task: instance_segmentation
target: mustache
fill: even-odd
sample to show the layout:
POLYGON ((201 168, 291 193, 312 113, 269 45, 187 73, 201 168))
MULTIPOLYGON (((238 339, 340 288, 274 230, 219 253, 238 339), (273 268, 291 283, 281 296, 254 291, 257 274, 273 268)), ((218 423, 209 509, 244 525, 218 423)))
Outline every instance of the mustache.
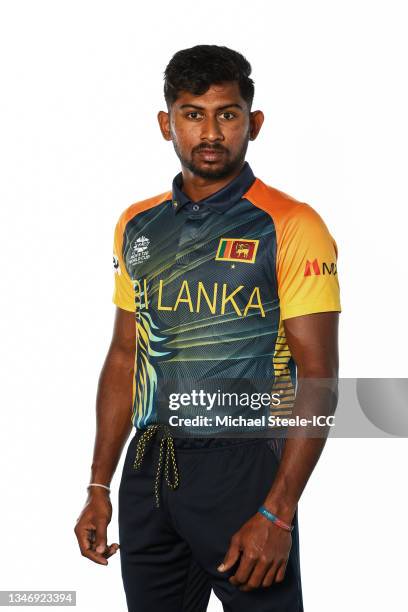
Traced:
POLYGON ((209 145, 210 144, 201 143, 201 144, 193 148, 192 151, 193 153, 197 151, 198 152, 204 150, 222 151, 226 152, 229 150, 219 144, 209 145))

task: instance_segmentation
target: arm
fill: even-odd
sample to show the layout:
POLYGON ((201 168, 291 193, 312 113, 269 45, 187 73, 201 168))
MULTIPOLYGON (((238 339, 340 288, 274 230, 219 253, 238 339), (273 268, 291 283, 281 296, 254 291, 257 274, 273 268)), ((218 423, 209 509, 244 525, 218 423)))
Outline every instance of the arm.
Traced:
MULTIPOLYGON (((117 307, 116 312, 112 340, 99 379, 96 402, 96 431, 90 481, 109 486, 122 452, 123 448, 132 428, 131 418, 131 406, 136 340, 135 313, 117 307)), ((82 555, 97 563, 107 565, 106 559, 116 552, 119 546, 116 542, 107 547, 107 527, 112 517, 112 508, 108 491, 100 487, 90 487, 85 505, 74 528, 82 555)))
MULTIPOLYGON (((295 402, 293 416, 308 417, 314 414, 333 414, 338 393, 333 393, 337 388, 338 366, 338 312, 328 312, 292 318, 285 321, 286 335, 290 349, 296 363, 298 379, 300 383, 295 402), (323 380, 330 384, 323 386, 319 383, 323 380)), ((302 432, 297 436, 287 438, 276 478, 264 504, 269 509, 285 521, 291 523, 302 492, 319 458, 327 439, 328 429, 326 435, 315 438, 302 436, 302 432)))
MULTIPOLYGON (((299 385, 292 416, 309 417, 313 414, 333 414, 337 401, 338 353, 338 312, 323 312, 286 319, 284 323, 288 344, 297 366, 298 379, 307 383, 299 385), (321 384, 321 379, 328 380, 329 386, 321 384)), ((248 591, 261 586, 268 587, 274 581, 279 582, 283 580, 292 542, 291 534, 275 525, 260 513, 256 513, 233 537, 221 571, 229 570, 243 552, 238 569, 229 579, 231 583, 240 586, 241 590, 248 591)), ((288 523, 292 521, 301 494, 318 460, 326 441, 328 430, 323 434, 319 430, 319 438, 307 437, 303 435, 287 438, 278 470, 272 486, 263 504, 269 510, 288 523)))

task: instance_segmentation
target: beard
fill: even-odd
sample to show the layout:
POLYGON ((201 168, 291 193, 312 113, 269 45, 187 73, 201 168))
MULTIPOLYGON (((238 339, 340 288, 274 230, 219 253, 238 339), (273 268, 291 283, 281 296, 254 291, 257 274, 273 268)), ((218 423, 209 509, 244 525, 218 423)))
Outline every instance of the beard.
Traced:
POLYGON ((226 178, 240 168, 244 162, 249 140, 249 129, 241 149, 232 159, 229 150, 219 144, 210 145, 203 143, 192 149, 191 154, 189 158, 185 157, 181 152, 174 138, 172 140, 174 149, 182 165, 192 172, 196 176, 206 179, 210 179, 217 180, 226 178), (219 162, 212 167, 210 162, 206 162, 199 164, 194 161, 194 153, 206 149, 224 152, 225 162, 220 166, 219 162))

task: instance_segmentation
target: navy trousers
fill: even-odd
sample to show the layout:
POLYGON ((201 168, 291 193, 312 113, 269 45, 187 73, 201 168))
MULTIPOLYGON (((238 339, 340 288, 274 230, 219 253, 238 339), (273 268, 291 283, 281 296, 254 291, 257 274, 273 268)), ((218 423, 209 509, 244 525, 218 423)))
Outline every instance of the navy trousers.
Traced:
POLYGON ((205 612, 212 589, 222 603, 225 612, 303 612, 299 552, 298 521, 295 513, 291 549, 284 580, 267 588, 262 587, 245 593, 229 583, 228 578, 235 573, 238 563, 226 573, 217 572, 217 567, 223 560, 233 534, 256 512, 272 485, 278 466, 278 459, 267 439, 248 439, 220 446, 204 447, 183 447, 181 440, 174 439, 180 481, 177 489, 171 490, 163 477, 160 482, 160 507, 156 508, 153 490, 158 458, 160 436, 152 440, 139 470, 133 468, 137 441, 141 434, 138 430, 128 446, 119 489, 118 511, 121 571, 129 612, 205 612))

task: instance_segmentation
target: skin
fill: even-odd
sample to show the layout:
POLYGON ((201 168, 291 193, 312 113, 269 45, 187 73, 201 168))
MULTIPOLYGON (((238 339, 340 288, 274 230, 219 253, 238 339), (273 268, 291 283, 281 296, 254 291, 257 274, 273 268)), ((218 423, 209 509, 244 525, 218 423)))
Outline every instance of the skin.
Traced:
POLYGON ((202 95, 198 96, 182 90, 168 112, 160 111, 158 115, 159 127, 165 140, 171 141, 180 160, 183 179, 183 191, 195 202, 207 197, 230 182, 242 169, 249 140, 255 140, 263 124, 264 116, 261 110, 250 111, 247 104, 240 94, 239 88, 236 82, 213 85, 202 95), (218 154, 214 160, 208 157, 212 154, 218 154), (208 151, 207 157, 204 151, 208 151))
MULTIPOLYGON (((112 338, 99 379, 96 402, 96 433, 90 481, 109 486, 126 441, 132 429, 130 418, 136 342, 135 314, 116 307, 114 326, 112 338)), ((107 565, 109 557, 116 553, 119 548, 119 543, 107 544, 107 528, 112 516, 112 507, 108 490, 99 487, 89 487, 88 496, 74 529, 82 555, 98 564, 107 565)))
MULTIPOLYGON (((205 198, 229 183, 242 169, 249 140, 254 140, 258 135, 264 119, 262 111, 251 111, 240 95, 238 83, 213 84, 204 94, 197 96, 183 90, 168 110, 158 112, 159 126, 164 139, 172 142, 181 164, 184 191, 194 202, 205 198)), ((117 307, 112 340, 99 379, 96 405, 97 427, 90 481, 109 485, 131 429, 130 417, 136 337, 134 314, 117 307)), ((306 386, 300 383, 292 415, 307 416, 334 412, 337 401, 336 387, 338 374, 338 312, 324 312, 284 320, 287 342, 297 366, 299 381, 307 381, 306 386), (332 380, 332 391, 328 393, 319 383, 321 379, 332 380)), ((291 534, 277 526, 257 512, 231 537, 230 545, 218 570, 225 573, 237 564, 235 572, 227 579, 244 592, 283 581, 292 542, 291 534)), ((292 521, 301 495, 325 445, 326 439, 319 430, 319 437, 288 436, 274 482, 263 503, 266 508, 288 523, 292 521)), ((98 487, 91 487, 84 507, 76 522, 75 531, 82 555, 99 564, 107 565, 109 557, 116 553, 119 547, 117 543, 107 544, 107 528, 112 516, 112 508, 108 491, 98 487)))

